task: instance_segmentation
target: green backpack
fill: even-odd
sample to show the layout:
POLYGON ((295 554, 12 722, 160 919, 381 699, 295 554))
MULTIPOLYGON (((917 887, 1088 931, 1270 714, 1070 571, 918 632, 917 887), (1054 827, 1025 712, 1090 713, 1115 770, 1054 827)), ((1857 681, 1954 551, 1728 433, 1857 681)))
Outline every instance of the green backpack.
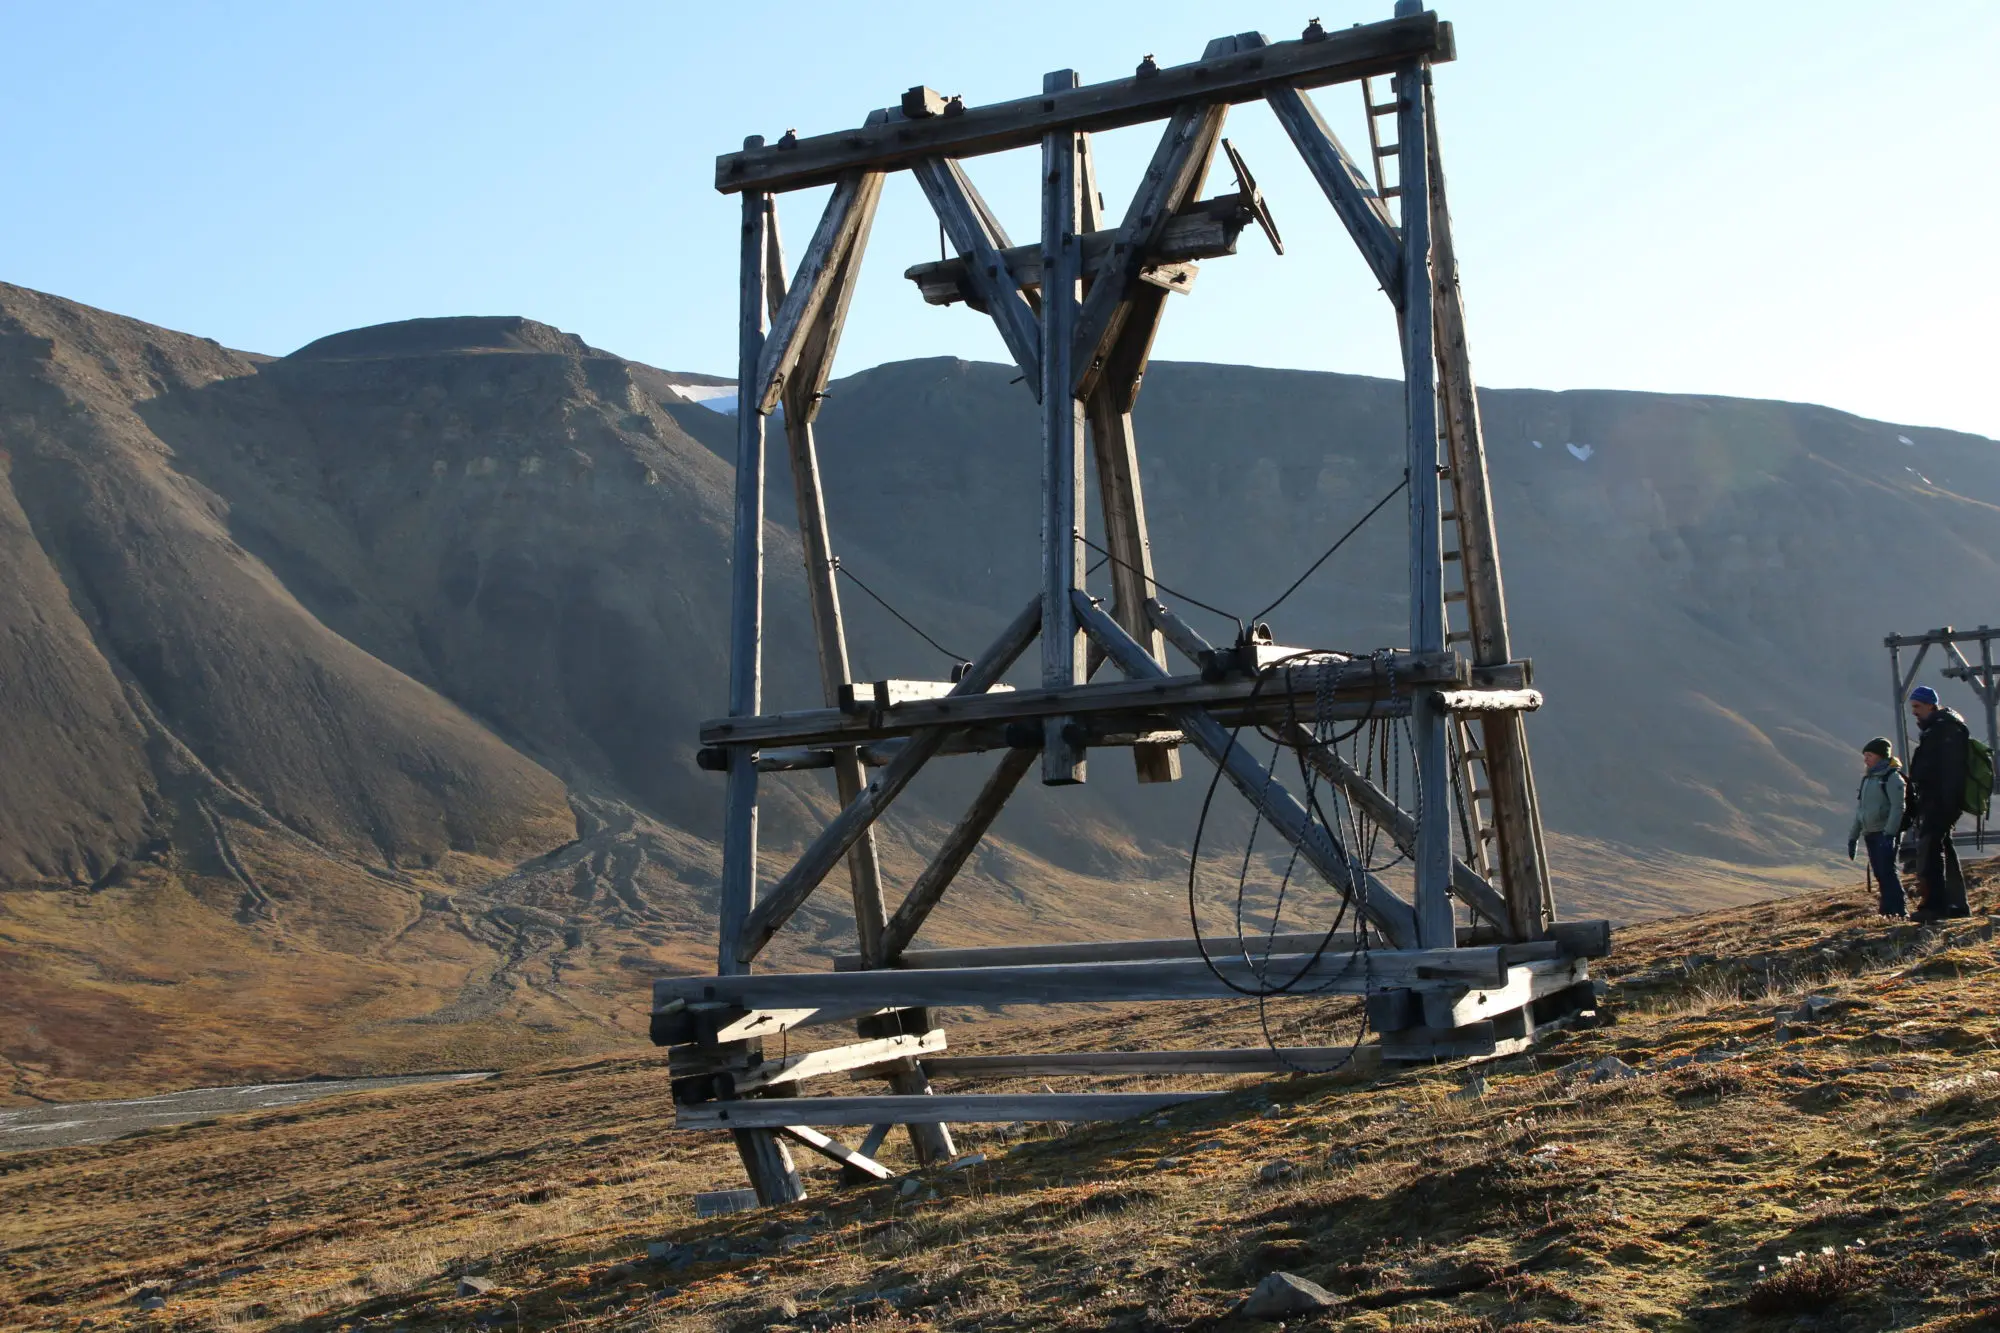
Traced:
POLYGON ((1994 789, 1994 769, 1993 752, 1987 744, 1967 735, 1966 784, 1963 799, 1963 810, 1982 822, 1986 818, 1994 789))

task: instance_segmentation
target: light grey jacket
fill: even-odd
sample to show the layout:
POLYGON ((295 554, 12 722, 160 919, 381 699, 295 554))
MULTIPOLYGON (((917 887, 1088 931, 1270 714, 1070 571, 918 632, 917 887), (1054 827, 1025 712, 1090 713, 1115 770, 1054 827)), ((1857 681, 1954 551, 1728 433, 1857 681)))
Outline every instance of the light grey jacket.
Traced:
POLYGON ((1857 840, 1865 833, 1883 833, 1894 835, 1901 830, 1905 809, 1906 785, 1899 761, 1892 759, 1871 765, 1859 786, 1856 811, 1850 830, 1850 840, 1857 840))

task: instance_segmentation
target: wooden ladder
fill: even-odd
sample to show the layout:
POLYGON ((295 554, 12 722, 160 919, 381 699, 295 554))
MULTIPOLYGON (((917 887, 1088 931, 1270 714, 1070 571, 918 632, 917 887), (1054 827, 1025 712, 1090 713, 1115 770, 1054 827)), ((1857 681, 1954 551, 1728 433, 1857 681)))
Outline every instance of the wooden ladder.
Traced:
POLYGON ((1400 183, 1392 185, 1386 180, 1385 163, 1395 161, 1401 145, 1392 139, 1385 143, 1382 122, 1386 117, 1392 132, 1399 109, 1399 100, 1393 93, 1386 102, 1377 102, 1372 90, 1373 78, 1362 78, 1360 85, 1370 145, 1373 175, 1378 195, 1386 201, 1400 197, 1400 183))
MULTIPOLYGON (((1492 784, 1486 768, 1486 754, 1477 734, 1462 716, 1452 718, 1452 748, 1463 795, 1466 833, 1469 843, 1464 852, 1466 862, 1491 882, 1495 873, 1491 849, 1497 833, 1492 815, 1492 784)), ((1445 588, 1446 647, 1471 643, 1472 635, 1468 613, 1464 571, 1462 526, 1455 501, 1440 513, 1447 584, 1455 580, 1459 586, 1445 588)), ((1440 482, 1452 481, 1449 469, 1440 469, 1440 482)), ((1441 402, 1439 420, 1444 420, 1441 402)))

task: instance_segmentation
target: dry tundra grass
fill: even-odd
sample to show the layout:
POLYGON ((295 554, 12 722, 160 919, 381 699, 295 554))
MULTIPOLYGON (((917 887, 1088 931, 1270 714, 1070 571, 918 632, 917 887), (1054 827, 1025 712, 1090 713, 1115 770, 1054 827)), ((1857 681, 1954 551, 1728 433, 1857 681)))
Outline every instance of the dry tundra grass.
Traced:
MULTIPOLYGON (((783 1210, 696 1221, 692 1192, 741 1183, 726 1140, 672 1132, 661 1058, 648 1054, 514 1070, 486 1083, 353 1096, 93 1146, 0 1157, 0 1324, 42 1328, 279 1329, 559 1328, 620 1330, 877 1329, 1222 1329, 1244 1325, 1231 1307, 1266 1272, 1290 1271, 1323 1285, 1337 1303, 1293 1329, 1973 1329, 2000 1321, 2000 972, 1985 916, 1947 931, 1885 930, 1853 896, 1817 896, 1653 924, 1626 932, 1607 967, 1617 1022, 1484 1069, 1478 1085, 1464 1066, 1236 1084, 1233 1095, 1139 1123, 1016 1132, 971 1126, 960 1139, 985 1165, 916 1175, 916 1188, 837 1189, 832 1171, 808 1162, 812 1197, 783 1210), (1612 1054, 1637 1074, 1593 1082, 1586 1071, 1612 1054), (459 1296, 461 1276, 493 1282, 490 1293, 459 1296)), ((955 1046, 1206 1045, 1255 1039, 1255 1013, 1189 1006, 952 1026, 955 1046)), ((1344 1005, 1276 1013, 1317 1041, 1343 1031, 1344 1005)), ((1974 906, 1992 906, 1990 875, 1974 906)))

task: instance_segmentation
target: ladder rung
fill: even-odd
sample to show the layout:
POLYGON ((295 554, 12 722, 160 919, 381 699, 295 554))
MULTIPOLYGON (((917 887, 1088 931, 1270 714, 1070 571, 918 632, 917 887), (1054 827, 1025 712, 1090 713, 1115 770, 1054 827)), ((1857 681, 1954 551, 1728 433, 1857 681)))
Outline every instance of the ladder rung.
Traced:
POLYGON ((1492 792, 1490 788, 1475 788, 1471 794, 1472 800, 1488 799, 1492 796, 1492 792))
POLYGON ((1478 832, 1478 836, 1481 841, 1491 841, 1497 837, 1497 828, 1493 827, 1482 827, 1478 832))
POLYGON ((1452 643, 1469 642, 1473 637, 1470 630, 1464 631, 1451 631, 1445 636, 1448 644, 1452 643))
POLYGON ((1400 110, 1400 101, 1382 104, 1371 104, 1368 109, 1370 116, 1379 116, 1400 110))
POLYGON ((1378 191, 1378 197, 1385 199, 1399 197, 1401 193, 1400 186, 1383 188, 1378 191))
POLYGON ((1458 561, 1461 557, 1461 552, 1454 550, 1452 551, 1447 551, 1443 553, 1443 559, 1447 561, 1458 561))
POLYGON ((1455 522, 1460 516, 1454 511, 1440 514, 1441 521, 1448 522, 1455 522))
POLYGON ((1468 597, 1467 592, 1461 590, 1457 591, 1449 591, 1445 593, 1444 600, 1447 604, 1465 602, 1468 597))
POLYGON ((1483 763, 1486 757, 1486 753, 1483 749, 1471 748, 1462 751, 1462 758, 1468 761, 1477 761, 1483 763))
POLYGON ((1375 154, 1379 159, 1396 155, 1400 152, 1400 144, 1388 144, 1374 148, 1375 154))

